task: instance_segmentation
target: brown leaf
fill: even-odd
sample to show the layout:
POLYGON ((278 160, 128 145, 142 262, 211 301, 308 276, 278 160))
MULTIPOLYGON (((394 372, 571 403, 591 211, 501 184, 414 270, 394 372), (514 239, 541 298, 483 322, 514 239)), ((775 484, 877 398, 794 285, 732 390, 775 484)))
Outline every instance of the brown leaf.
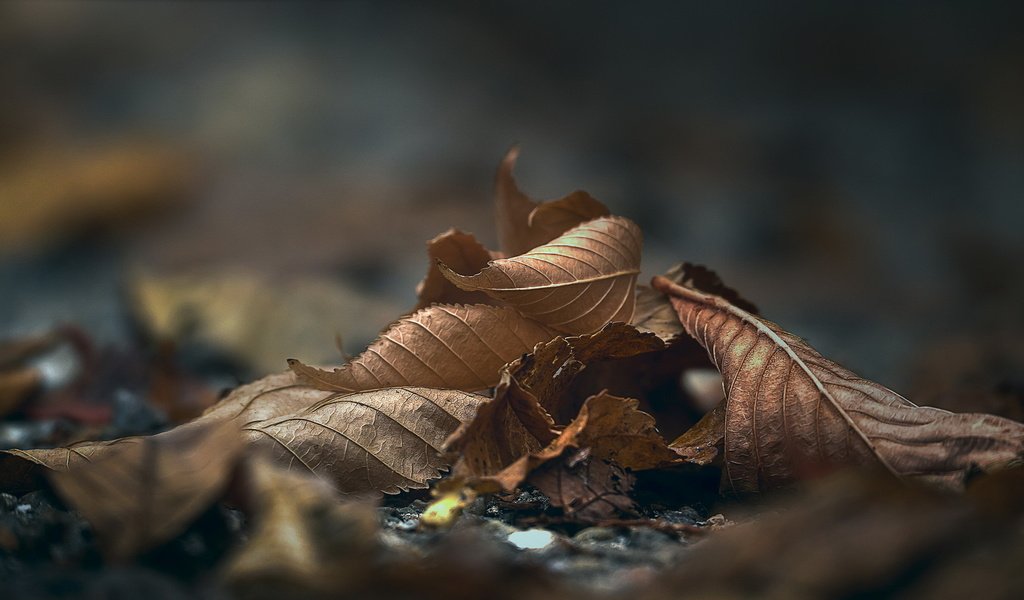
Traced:
POLYGON ((611 323, 597 333, 570 337, 559 337, 538 346, 532 352, 511 363, 504 368, 492 400, 482 404, 474 420, 461 426, 447 443, 449 450, 462 456, 463 460, 492 467, 471 467, 474 472, 494 471, 493 465, 508 465, 523 455, 538 451, 558 436, 556 425, 567 425, 578 413, 584 399, 578 404, 568 390, 576 376, 599 357, 631 356, 664 348, 663 343, 655 335, 639 333, 634 327, 621 323, 611 323))
POLYGON ((657 430, 654 417, 639 410, 637 400, 616 397, 605 392, 587 399, 577 417, 561 434, 567 443, 582 448, 588 448, 593 456, 600 459, 613 461, 619 465, 634 470, 647 470, 678 462, 678 457, 669 448, 657 430))
POLYGON ((119 453, 121 448, 149 444, 151 440, 175 439, 194 429, 225 421, 244 430, 242 436, 252 447, 269 447, 271 455, 287 466, 308 470, 333 483, 340 493, 358 495, 423 487, 446 466, 437 449, 462 421, 468 421, 484 398, 472 394, 448 390, 409 388, 386 389, 346 395, 296 384, 294 374, 287 372, 241 387, 196 420, 156 436, 127 438, 102 442, 84 442, 64 448, 0 451, 0 488, 20 492, 38 486, 41 473, 67 472, 73 475, 85 465, 119 453))
POLYGON ((548 242, 581 223, 611 214, 605 206, 585 192, 576 191, 561 199, 540 203, 531 199, 520 191, 511 173, 520 152, 517 146, 508 151, 497 172, 495 187, 496 220, 501 250, 507 256, 520 255, 548 242))
MULTIPOLYGON (((275 374, 238 388, 195 420, 157 436, 166 436, 178 431, 213 422, 234 421, 238 428, 249 423, 284 415, 314 404, 333 395, 328 392, 297 384, 293 372, 275 374)), ((131 437, 108 441, 85 441, 65 447, 41 449, 15 449, 0 451, 0 490, 22 492, 37 488, 41 485, 43 476, 51 472, 73 471, 84 464, 104 458, 123 444, 138 444, 147 437, 131 437)))
POLYGON ((332 482, 341 493, 352 495, 395 493, 413 488, 423 488, 447 466, 440 452, 444 440, 462 423, 472 418, 484 397, 457 391, 422 388, 393 388, 345 395, 333 394, 312 406, 284 416, 249 423, 242 429, 253 446, 265 448, 278 463, 296 469, 306 470, 332 482))
POLYGON ((51 471, 50 478, 60 496, 91 523, 109 556, 118 559, 128 558, 173 537, 214 501, 226 488, 230 473, 241 454, 243 444, 234 422, 192 425, 154 436, 121 439, 103 445, 100 453, 75 453, 80 462, 64 471, 51 471))
POLYGON ((511 308, 476 305, 437 305, 419 311, 398 321, 387 330, 364 352, 349 363, 332 371, 314 368, 291 359, 289 365, 302 381, 324 390, 353 391, 402 386, 423 386, 471 391, 491 387, 498 382, 501 367, 533 349, 536 344, 554 338, 556 332, 532 320, 525 318, 511 308))
POLYGON ((716 407, 705 415, 700 421, 671 443, 669 447, 688 462, 699 465, 709 465, 722 454, 722 445, 724 441, 726 411, 724 403, 716 407))
POLYGON ((505 377, 494 399, 481 407, 476 418, 458 431, 446 444, 449 451, 458 457, 453 466, 453 481, 467 480, 475 488, 483 492, 512 491, 540 466, 563 455, 570 448, 585 450, 595 459, 613 461, 622 467, 637 470, 649 469, 679 462, 678 456, 670 450, 655 428, 653 418, 637 409, 638 402, 603 393, 587 400, 574 420, 558 433, 553 429, 550 417, 529 393, 525 393, 511 377, 505 377))
POLYGON ((628 515, 635 515, 635 504, 629 495, 635 482, 632 475, 615 463, 593 458, 588 451, 572 451, 546 463, 529 475, 529 482, 545 495, 553 506, 562 508, 567 518, 577 522, 593 523, 628 515))
MULTIPOLYGON (((651 331, 667 342, 676 340, 684 331, 674 308, 666 295, 660 291, 647 286, 638 285, 636 293, 636 306, 631 323, 642 331, 651 331)), ((753 304, 743 298, 734 290, 726 286, 714 272, 702 266, 684 262, 674 266, 664 273, 662 277, 678 284, 687 285, 711 294, 722 296, 735 305, 753 314, 757 314, 758 310, 753 304)))
POLYGON ((635 282, 640 269, 642 234, 635 224, 623 217, 603 217, 575 227, 550 242, 521 255, 493 261, 476 275, 467 276, 457 273, 443 264, 439 265, 441 273, 463 290, 483 292, 514 307, 523 314, 559 331, 572 334, 583 334, 595 331, 608 322, 617 321, 627 322, 632 318, 635 301, 635 282))
POLYGON ((559 432, 550 416, 539 404, 533 394, 523 390, 506 368, 495 391, 494 399, 482 403, 473 419, 462 424, 445 443, 445 449, 453 462, 451 484, 457 486, 468 479, 481 491, 488 492, 515 489, 536 466, 557 455, 560 451, 544 452, 548 445, 558 437, 559 432))
POLYGON ((377 521, 373 505, 341 501, 330 486, 307 473, 290 472, 271 462, 258 458, 247 463, 245 471, 245 490, 254 505, 255 525, 251 536, 227 563, 222 575, 224 582, 238 597, 308 597, 312 594, 324 594, 333 589, 344 589, 362 579, 376 549, 377 521))
POLYGON ((298 383, 295 375, 291 370, 267 376, 261 379, 234 389, 230 394, 208 409, 204 413, 198 420, 236 420, 241 427, 251 422, 269 419, 298 411, 331 396, 330 393, 298 383))
POLYGON ((418 302, 414 310, 425 308, 433 304, 493 304, 491 298, 482 292, 464 291, 453 284, 442 275, 438 267, 438 261, 442 262, 455 272, 466 275, 474 274, 484 268, 494 256, 470 234, 454 229, 450 229, 427 242, 427 250, 429 265, 427 274, 417 287, 418 302))
POLYGON ((822 356, 803 341, 721 297, 656 276, 652 286, 669 295, 687 332, 705 347, 723 375, 726 393, 723 488, 736 492, 754 492, 777 487, 796 479, 802 469, 823 465, 882 465, 897 476, 926 480, 945 487, 961 489, 968 474, 977 468, 987 472, 1024 458, 1024 424, 984 414, 957 414, 926 407, 919 407, 889 389, 858 376, 822 356))
POLYGON ((636 289, 636 295, 634 315, 630 323, 640 330, 652 332, 665 341, 672 341, 684 332, 674 309, 664 294, 648 286, 638 285, 636 289))
POLYGON ((646 391, 648 385, 660 385, 667 383, 678 388, 678 370, 670 367, 666 373, 652 374, 651 370, 660 370, 664 361, 675 362, 676 350, 667 351, 667 347, 658 337, 649 332, 644 333, 625 323, 610 323, 596 333, 578 336, 560 337, 538 346, 534 352, 509 365, 510 372, 523 388, 536 396, 539 403, 559 425, 564 425, 576 416, 586 399, 605 390, 621 396, 637 397, 633 393, 646 391))

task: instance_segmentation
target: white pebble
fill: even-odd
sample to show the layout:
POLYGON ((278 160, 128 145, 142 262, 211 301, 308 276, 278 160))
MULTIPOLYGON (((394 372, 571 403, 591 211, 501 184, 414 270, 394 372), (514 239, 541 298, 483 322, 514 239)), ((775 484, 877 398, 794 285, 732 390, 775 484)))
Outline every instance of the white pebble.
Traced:
POLYGON ((550 545, 555 541, 555 537, 553 533, 542 529, 530 529, 523 531, 518 531, 509 535, 507 540, 518 549, 525 550, 537 550, 545 548, 550 545))

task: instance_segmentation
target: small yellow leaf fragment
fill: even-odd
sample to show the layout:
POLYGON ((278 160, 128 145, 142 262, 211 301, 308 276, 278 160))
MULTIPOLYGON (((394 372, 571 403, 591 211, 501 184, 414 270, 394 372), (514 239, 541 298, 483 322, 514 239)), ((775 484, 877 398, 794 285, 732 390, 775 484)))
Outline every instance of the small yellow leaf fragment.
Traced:
POLYGON ((470 504, 478 496, 473 490, 466 488, 445 493, 427 507, 421 517, 421 526, 433 528, 446 528, 451 526, 464 508, 470 504))

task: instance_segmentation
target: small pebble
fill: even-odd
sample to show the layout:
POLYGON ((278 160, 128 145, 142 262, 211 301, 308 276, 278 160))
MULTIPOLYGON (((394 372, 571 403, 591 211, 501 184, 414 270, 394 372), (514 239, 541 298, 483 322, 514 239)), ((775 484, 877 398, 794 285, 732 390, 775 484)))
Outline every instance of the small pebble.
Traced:
POLYGON ((523 531, 518 531, 509 535, 507 539, 512 545, 521 550, 539 550, 544 549, 552 545, 555 541, 555 536, 552 532, 541 529, 530 529, 523 531))

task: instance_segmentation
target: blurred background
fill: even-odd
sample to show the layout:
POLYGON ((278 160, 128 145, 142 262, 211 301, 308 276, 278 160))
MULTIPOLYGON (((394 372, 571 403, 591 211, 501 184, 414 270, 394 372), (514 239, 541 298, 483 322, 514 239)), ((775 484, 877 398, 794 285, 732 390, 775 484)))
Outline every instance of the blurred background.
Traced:
POLYGON ((70 324, 77 339, 122 357, 109 368, 120 373, 139 352, 158 362, 157 381, 206 368, 236 381, 284 368, 285 357, 338 364, 337 333, 346 352, 357 353, 382 327, 414 304, 414 287, 427 268, 423 242, 453 225, 495 245, 490 194, 494 169, 511 143, 523 145, 517 173, 521 187, 535 198, 555 198, 582 187, 645 230, 645 279, 682 260, 707 264, 782 326, 810 340, 822 353, 923 403, 1022 416, 1024 307, 1024 3, 867 2, 563 3, 543 2, 133 3, 129 2, 3 2, 0 9, 0 339, 25 339, 70 324))

